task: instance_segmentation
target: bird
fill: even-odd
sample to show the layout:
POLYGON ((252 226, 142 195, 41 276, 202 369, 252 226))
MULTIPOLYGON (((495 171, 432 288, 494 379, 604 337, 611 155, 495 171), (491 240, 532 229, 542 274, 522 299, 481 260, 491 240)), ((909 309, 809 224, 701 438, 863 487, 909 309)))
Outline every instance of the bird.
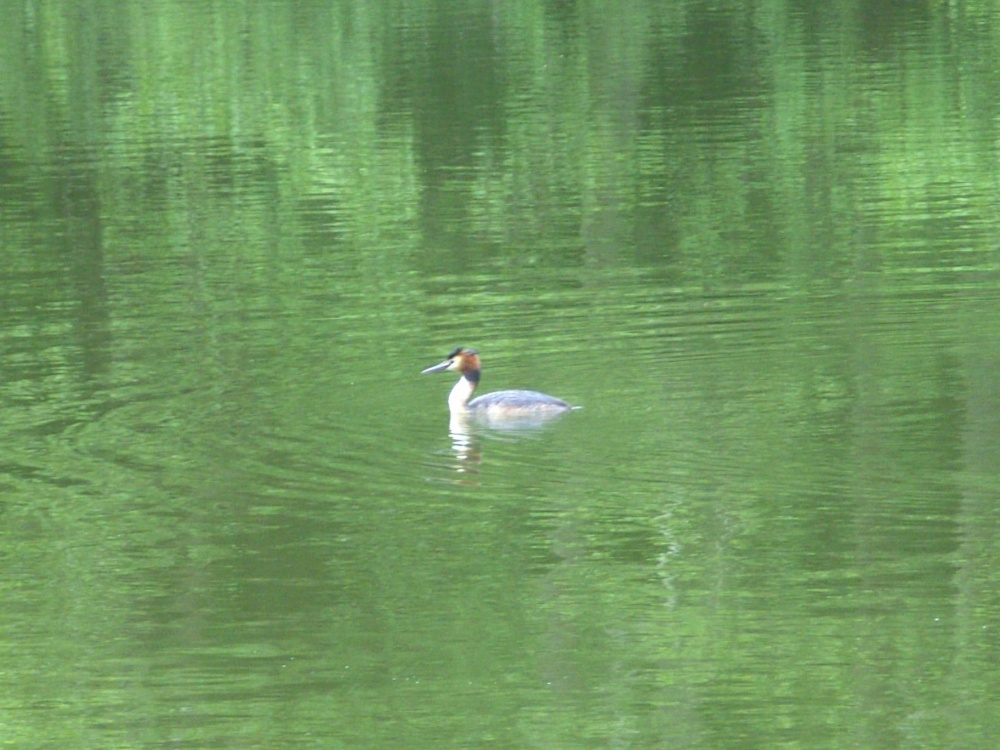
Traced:
POLYGON ((482 366, 477 350, 459 346, 441 362, 423 370, 421 374, 430 374, 448 371, 460 373, 460 378, 449 394, 448 403, 452 415, 480 415, 493 419, 533 417, 546 418, 578 408, 559 398, 533 390, 505 390, 488 393, 473 399, 473 395, 480 381, 482 366))

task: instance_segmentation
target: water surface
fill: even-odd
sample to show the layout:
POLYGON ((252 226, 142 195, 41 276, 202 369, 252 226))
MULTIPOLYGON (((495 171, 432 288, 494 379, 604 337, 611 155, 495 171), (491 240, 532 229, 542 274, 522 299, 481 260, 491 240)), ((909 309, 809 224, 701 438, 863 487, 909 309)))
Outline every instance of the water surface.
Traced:
POLYGON ((0 567, 3 742, 20 747, 992 747, 997 723, 998 378, 997 131, 996 12, 971 7, 805 5, 801 9, 638 3, 615 15, 585 4, 335 4, 94 7, 8 3, 0 12, 0 247, 5 267, 0 304, 0 567), (552 424, 455 430, 445 406, 450 377, 418 374, 460 344, 481 350, 484 390, 532 387, 583 406, 552 424))

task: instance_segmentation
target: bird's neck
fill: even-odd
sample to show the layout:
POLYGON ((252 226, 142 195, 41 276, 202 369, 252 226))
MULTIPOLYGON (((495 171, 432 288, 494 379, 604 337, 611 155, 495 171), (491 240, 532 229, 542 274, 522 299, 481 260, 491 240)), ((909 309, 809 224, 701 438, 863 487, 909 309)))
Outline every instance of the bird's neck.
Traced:
POLYGON ((478 378, 472 379, 467 375, 463 375, 454 386, 450 393, 448 400, 449 407, 453 411, 460 411, 465 409, 472 396, 475 391, 478 384, 478 378))

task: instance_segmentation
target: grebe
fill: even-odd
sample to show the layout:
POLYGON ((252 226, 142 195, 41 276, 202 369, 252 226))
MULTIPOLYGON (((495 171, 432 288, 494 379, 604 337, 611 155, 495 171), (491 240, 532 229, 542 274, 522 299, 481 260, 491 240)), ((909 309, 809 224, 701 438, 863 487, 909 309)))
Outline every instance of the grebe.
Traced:
POLYGON ((443 362, 423 370, 422 374, 450 371, 461 373, 461 377, 450 393, 448 403, 452 413, 470 413, 488 416, 502 416, 553 415, 577 408, 560 399, 540 392, 528 390, 504 390, 483 395, 470 401, 480 379, 481 363, 476 350, 459 347, 449 354, 443 362))

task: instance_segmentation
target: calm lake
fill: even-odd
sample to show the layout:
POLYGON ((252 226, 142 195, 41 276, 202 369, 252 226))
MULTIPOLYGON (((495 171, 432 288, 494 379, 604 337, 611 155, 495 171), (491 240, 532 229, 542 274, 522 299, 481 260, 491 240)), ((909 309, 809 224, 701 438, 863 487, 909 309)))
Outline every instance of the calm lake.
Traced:
POLYGON ((1000 732, 1000 155, 1000 5, 974 2, 629 2, 613 9, 596 2, 78 2, 13 0, 0 10, 0 746, 35 748, 515 748, 994 748, 1000 732), (484 364, 480 391, 534 388, 582 406, 550 424, 454 426, 446 403, 454 374, 420 375, 458 346, 476 347, 484 364))

